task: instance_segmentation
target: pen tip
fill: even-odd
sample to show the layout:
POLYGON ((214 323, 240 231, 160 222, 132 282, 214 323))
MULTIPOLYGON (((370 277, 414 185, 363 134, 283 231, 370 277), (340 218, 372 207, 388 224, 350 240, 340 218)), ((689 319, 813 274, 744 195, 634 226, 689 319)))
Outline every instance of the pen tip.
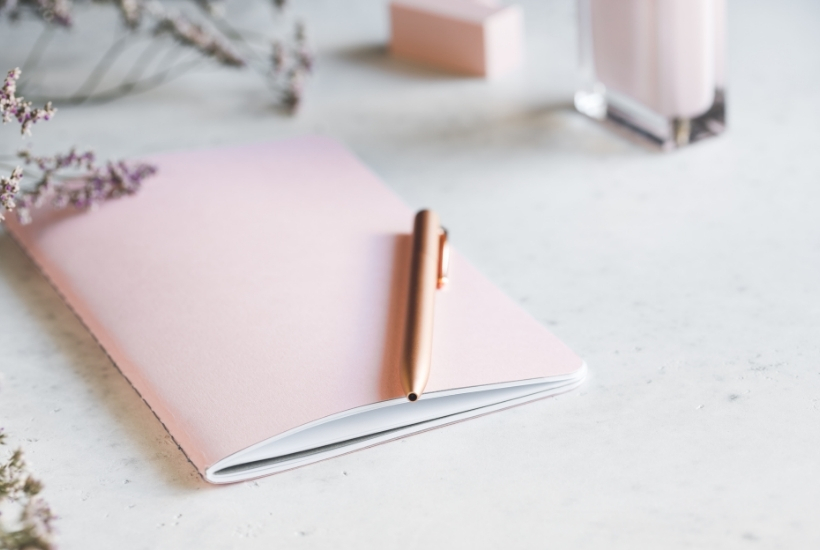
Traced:
POLYGON ((407 397, 409 401, 413 402, 417 400, 418 399, 418 395, 415 393, 409 393, 407 397))

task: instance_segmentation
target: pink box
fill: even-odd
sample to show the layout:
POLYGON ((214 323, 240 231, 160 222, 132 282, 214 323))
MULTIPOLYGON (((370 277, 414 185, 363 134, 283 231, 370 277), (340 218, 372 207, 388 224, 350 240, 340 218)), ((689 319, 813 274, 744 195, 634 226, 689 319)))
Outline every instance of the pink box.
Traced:
POLYGON ((483 2, 479 0, 395 0, 390 4, 391 24, 391 40, 390 49, 393 55, 465 74, 489 77, 502 76, 521 66, 523 61, 523 14, 519 5, 499 6, 492 2, 483 2))

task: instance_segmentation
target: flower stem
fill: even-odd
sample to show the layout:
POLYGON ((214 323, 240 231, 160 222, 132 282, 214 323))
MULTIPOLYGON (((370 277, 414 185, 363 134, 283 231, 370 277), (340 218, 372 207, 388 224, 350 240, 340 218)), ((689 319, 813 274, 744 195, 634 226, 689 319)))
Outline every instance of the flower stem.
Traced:
POLYGON ((70 98, 68 102, 75 103, 81 103, 90 98, 93 93, 97 88, 100 82, 115 61, 127 47, 131 34, 123 34, 120 38, 116 40, 103 56, 93 70, 86 80, 70 98))

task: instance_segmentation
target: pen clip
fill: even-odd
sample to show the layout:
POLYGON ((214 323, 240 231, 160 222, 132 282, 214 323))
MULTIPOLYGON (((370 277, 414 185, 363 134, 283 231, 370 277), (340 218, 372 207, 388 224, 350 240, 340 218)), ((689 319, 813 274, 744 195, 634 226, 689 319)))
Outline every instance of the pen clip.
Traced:
POLYGON ((442 289, 449 283, 449 272, 450 254, 447 230, 441 226, 441 232, 439 238, 439 263, 438 270, 437 289, 442 289))

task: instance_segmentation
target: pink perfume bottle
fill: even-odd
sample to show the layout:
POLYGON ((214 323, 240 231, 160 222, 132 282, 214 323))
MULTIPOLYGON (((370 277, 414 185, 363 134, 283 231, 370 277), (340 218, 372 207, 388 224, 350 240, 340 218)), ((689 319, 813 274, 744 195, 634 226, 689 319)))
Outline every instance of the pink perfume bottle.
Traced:
POLYGON ((723 132, 725 128, 725 50, 726 0, 579 0, 581 85, 575 96, 575 106, 581 113, 616 126, 666 149, 673 149, 723 132))

